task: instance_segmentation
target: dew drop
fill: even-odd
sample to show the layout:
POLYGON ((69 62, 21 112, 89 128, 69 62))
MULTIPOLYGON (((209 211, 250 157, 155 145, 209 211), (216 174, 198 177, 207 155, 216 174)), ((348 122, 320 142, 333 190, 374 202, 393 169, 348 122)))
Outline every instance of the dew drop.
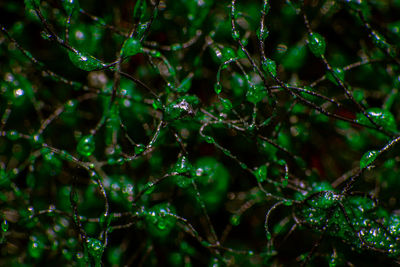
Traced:
POLYGON ((240 223, 240 216, 238 215, 232 215, 230 219, 230 223, 234 226, 238 226, 240 223))
POLYGON ((7 232, 9 227, 8 223, 6 219, 4 219, 1 225, 1 228, 3 232, 7 232))
POLYGON ((262 66, 263 70, 267 73, 273 76, 276 76, 277 72, 276 67, 276 62, 268 58, 264 61, 263 60, 262 66))
POLYGON ((379 151, 375 150, 370 150, 372 151, 367 151, 361 158, 360 163, 360 167, 361 169, 365 168, 375 161, 379 153, 379 151))
POLYGON ((137 144, 134 149, 135 153, 135 154, 139 154, 143 152, 144 150, 145 152, 146 146, 142 144, 137 144))
POLYGON ((28 251, 30 256, 37 259, 38 258, 40 258, 44 250, 44 244, 36 237, 32 237, 28 245, 28 251))
POLYGON ((218 94, 220 94, 222 90, 222 86, 218 83, 217 82, 214 86, 214 91, 218 94))
POLYGON ((265 28, 261 30, 261 28, 258 28, 256 33, 259 40, 265 41, 265 40, 269 35, 269 30, 266 28, 265 28))
POLYGON ((99 240, 94 238, 88 238, 87 241, 87 248, 89 253, 94 259, 96 261, 100 260, 104 251, 104 247, 103 243, 99 240))
POLYGON ((142 46, 139 40, 135 38, 128 38, 124 43, 121 50, 121 55, 125 57, 132 56, 133 56, 141 52, 142 52, 142 46))
POLYGON ((232 109, 232 104, 230 100, 222 98, 220 98, 221 103, 225 110, 228 111, 232 109))
POLYGON ((265 181, 267 176, 267 166, 265 165, 260 166, 255 172, 255 175, 258 181, 261 183, 265 181))
POLYGON ((246 94, 246 99, 250 102, 255 104, 259 102, 266 96, 267 96, 267 92, 264 87, 265 86, 259 85, 253 85, 251 86, 250 86, 246 94))
POLYGON ((106 65, 105 64, 96 58, 89 54, 84 52, 80 52, 76 50, 74 51, 68 51, 68 54, 71 61, 75 66, 83 70, 87 71, 91 71, 102 68, 106 65))
POLYGON ((77 152, 81 155, 87 157, 91 155, 94 152, 95 148, 95 143, 92 135, 88 135, 83 137, 82 137, 77 146, 77 152))
MULTIPOLYGON (((393 115, 390 111, 378 108, 370 108, 366 110, 366 111, 375 123, 380 126, 387 130, 394 132, 396 132, 397 128, 395 119, 393 115)), ((367 117, 365 117, 362 113, 358 113, 356 118, 357 122, 368 125, 372 125, 371 124, 367 117)))
MULTIPOLYGON (((334 67, 333 72, 335 75, 339 80, 344 81, 345 75, 345 71, 343 69, 339 68, 335 68, 334 67)), ((328 72, 326 76, 328 80, 335 84, 335 85, 339 86, 339 84, 336 80, 332 73, 330 72, 328 72)))
POLYGON ((326 45, 324 37, 317 33, 313 33, 309 35, 308 40, 308 45, 311 51, 315 56, 320 57, 325 53, 326 45))
POLYGON ((68 15, 71 15, 75 10, 79 8, 79 4, 78 0, 62 0, 62 4, 64 9, 65 9, 68 15))

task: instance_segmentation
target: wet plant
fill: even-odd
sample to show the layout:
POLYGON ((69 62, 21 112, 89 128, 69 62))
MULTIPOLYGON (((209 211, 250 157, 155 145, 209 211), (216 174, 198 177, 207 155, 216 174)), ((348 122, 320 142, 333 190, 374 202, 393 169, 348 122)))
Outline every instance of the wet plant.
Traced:
POLYGON ((129 1, 25 0, 24 2, 4 1, 0 4, 0 217, 0 266, 29 266, 61 264, 65 266, 327 266, 373 266, 399 264, 400 251, 399 178, 399 117, 400 62, 398 44, 400 40, 400 1, 283 1, 145 0, 129 1))

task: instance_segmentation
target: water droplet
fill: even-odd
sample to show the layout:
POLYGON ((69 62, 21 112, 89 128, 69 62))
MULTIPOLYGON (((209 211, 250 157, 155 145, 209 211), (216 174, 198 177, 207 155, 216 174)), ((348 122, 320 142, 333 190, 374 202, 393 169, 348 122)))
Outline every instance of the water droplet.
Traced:
POLYGON ((222 90, 222 86, 218 83, 217 82, 214 86, 214 91, 218 94, 220 94, 222 90))
MULTIPOLYGON (((366 110, 366 112, 372 119, 376 124, 382 127, 386 130, 388 130, 392 132, 396 132, 397 128, 395 119, 393 115, 390 111, 378 108, 370 108, 366 110)), ((371 125, 371 122, 362 113, 358 113, 357 116, 356 121, 363 124, 370 125, 371 125)))
POLYGON ((99 240, 94 238, 88 238, 87 241, 87 248, 90 255, 96 260, 102 259, 101 258, 104 251, 104 247, 103 243, 99 240))
POLYGON ((159 51, 155 50, 151 50, 150 53, 150 55, 153 57, 157 57, 155 58, 161 57, 161 53, 159 51))
POLYGON ((233 30, 232 33, 232 38, 236 41, 238 41, 240 39, 240 35, 238 31, 237 30, 233 30))
POLYGON ((192 85, 192 76, 189 76, 182 80, 182 81, 178 88, 175 90, 180 93, 185 93, 189 91, 192 85))
POLYGON ((258 181, 261 183, 265 181, 267 176, 267 166, 265 165, 260 166, 255 172, 255 175, 258 181))
POLYGON ((172 52, 173 51, 177 51, 181 49, 182 49, 182 45, 178 43, 175 44, 174 43, 171 47, 172 52))
POLYGON ((230 100, 222 98, 219 98, 221 102, 222 105, 226 111, 228 111, 232 109, 232 104, 230 100))
MULTIPOLYGON (((339 68, 335 68, 334 67, 333 72, 337 78, 342 81, 344 81, 345 75, 345 71, 343 69, 339 68)), ((328 72, 326 76, 327 79, 336 85, 339 86, 339 84, 336 80, 332 73, 332 72, 328 72)))
POLYGON ((91 155, 95 149, 95 143, 92 135, 89 135, 82 137, 77 146, 77 152, 81 155, 87 157, 91 155))
POLYGON ((135 153, 135 154, 139 154, 143 152, 146 148, 146 146, 142 144, 137 144, 134 149, 135 153))
POLYGON ((76 10, 79 8, 79 4, 78 0, 62 0, 62 3, 63 7, 66 11, 68 15, 70 15, 76 10))
POLYGON ((266 231, 266 236, 267 240, 271 240, 272 238, 272 236, 270 232, 268 231, 266 231))
POLYGON ((37 259, 38 258, 40 258, 44 250, 44 245, 38 238, 33 236, 28 244, 28 251, 30 256, 37 259))
POLYGON ((261 28, 258 28, 256 34, 259 40, 261 40, 265 41, 265 40, 269 35, 269 31, 268 29, 264 27, 264 28, 262 31, 261 28))
POLYGON ((180 98, 170 104, 165 108, 164 112, 164 116, 166 120, 170 121, 175 120, 179 118, 184 117, 188 115, 193 116, 195 115, 195 109, 198 105, 200 103, 199 99, 195 96, 190 95, 186 95, 186 96, 180 98))
POLYGON ((368 151, 361 157, 360 162, 360 167, 361 169, 365 168, 375 161, 379 153, 379 151, 375 150, 370 150, 372 151, 368 151))
POLYGON ((269 1, 264 1, 263 7, 263 11, 265 14, 269 14, 268 13, 270 9, 270 6, 269 1))
POLYGON ((237 214, 233 215, 232 215, 230 219, 230 223, 234 226, 238 226, 240 223, 240 215, 235 215, 237 214))
POLYGON ((235 52, 232 48, 228 47, 224 47, 222 51, 222 57, 223 61, 227 61, 232 59, 236 57, 236 53, 235 52))
POLYGON ((91 71, 102 68, 106 65, 105 64, 96 58, 89 54, 84 52, 80 52, 76 50, 72 51, 68 51, 68 54, 71 61, 75 66, 83 70, 87 71, 91 71))
POLYGON ((164 237, 168 235, 172 230, 175 225, 176 221, 176 217, 169 215, 175 213, 175 209, 168 203, 161 203, 152 207, 146 214, 146 220, 148 223, 150 233, 156 236, 164 237))
POLYGON ((124 57, 132 56, 142 52, 142 46, 139 40, 135 38, 128 38, 124 43, 121 50, 121 55, 124 57))
POLYGON ((246 99, 250 102, 255 104, 259 102, 265 97, 267 96, 267 92, 264 87, 265 86, 259 85, 251 85, 246 94, 246 99))
POLYGON ((152 105, 154 109, 162 109, 163 105, 162 102, 156 99, 154 100, 153 101, 152 105))
POLYGON ((382 49, 388 49, 390 46, 386 41, 384 37, 380 34, 374 31, 371 34, 372 42, 378 47, 382 49))
POLYGON ((182 173, 192 172, 193 171, 193 167, 189 161, 186 156, 183 156, 179 158, 174 167, 172 170, 173 172, 182 173))
POLYGON ((270 75, 275 76, 276 76, 277 72, 276 67, 276 62, 268 58, 266 60, 262 62, 262 67, 264 71, 270 75))
POLYGON ((9 227, 8 223, 6 219, 4 219, 1 225, 1 228, 3 232, 7 232, 9 227))
POLYGON ((315 56, 320 57, 325 53, 326 45, 324 37, 317 33, 313 33, 309 35, 308 40, 308 45, 311 51, 315 56))
POLYGON ((209 136, 205 136, 204 138, 207 143, 211 144, 215 143, 215 142, 214 138, 209 136))
POLYGON ((9 140, 14 141, 18 139, 19 137, 19 133, 15 131, 7 131, 6 134, 6 136, 9 140))

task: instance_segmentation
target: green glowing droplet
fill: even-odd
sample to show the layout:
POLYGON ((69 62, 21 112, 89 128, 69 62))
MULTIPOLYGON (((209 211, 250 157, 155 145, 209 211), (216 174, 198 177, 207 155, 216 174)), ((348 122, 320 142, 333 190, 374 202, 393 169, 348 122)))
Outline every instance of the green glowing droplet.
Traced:
POLYGON ((372 42, 378 47, 382 49, 388 49, 390 46, 386 41, 384 37, 380 34, 374 31, 371 34, 372 42))
POLYGON ((221 103, 225 110, 228 111, 232 109, 232 104, 230 100, 222 98, 220 98, 221 103))
POLYGON ((41 257, 41 256, 44 251, 44 244, 36 237, 31 237, 31 239, 29 243, 28 244, 28 251, 30 256, 37 259, 41 257))
POLYGON ((162 102, 156 99, 152 101, 154 102, 153 103, 152 105, 154 109, 162 109, 163 107, 163 106, 162 102))
POLYGON ((217 82, 214 86, 214 91, 218 94, 220 94, 222 90, 222 86, 218 83, 217 82))
POLYGON ((44 31, 40 31, 42 32, 40 33, 42 38, 45 40, 49 40, 51 37, 51 35, 44 31))
POLYGON ((76 50, 74 51, 68 51, 68 54, 71 61, 75 66, 83 70, 87 71, 91 71, 102 68, 106 65, 105 64, 96 58, 89 54, 84 52, 80 52, 76 50))
POLYGON ((79 8, 79 4, 78 0, 62 0, 62 3, 63 7, 66 11, 68 15, 70 15, 76 10, 79 8))
POLYGON ((227 61, 232 59, 236 57, 236 53, 235 52, 232 48, 228 47, 224 47, 222 50, 222 57, 223 61, 227 61))
POLYGON ((142 52, 142 46, 139 40, 135 38, 128 38, 124 43, 121 50, 121 55, 124 57, 133 56, 141 52, 142 52))
POLYGON ((259 102, 265 97, 267 96, 267 92, 263 85, 251 85, 246 94, 246 99, 250 102, 255 104, 259 102))
POLYGON ((4 219, 1 225, 1 228, 3 232, 7 232, 9 227, 8 223, 6 219, 4 219))
MULTIPOLYGON (((337 78, 342 81, 344 81, 345 75, 345 71, 343 69, 339 68, 334 68, 333 71, 336 77, 337 78)), ((330 72, 328 72, 326 76, 328 80, 335 84, 335 85, 339 86, 339 84, 336 80, 332 73, 330 72)))
POLYGON ((199 104, 200 103, 199 99, 195 96, 190 95, 186 95, 178 99, 170 104, 165 108, 164 115, 166 120, 169 121, 175 120, 179 118, 182 118, 187 116, 191 116, 195 115, 195 109, 199 104))
POLYGON ((258 181, 261 183, 265 181, 267 176, 267 166, 265 165, 260 166, 255 172, 255 175, 258 181))
POLYGON ((100 260, 104 251, 104 245, 100 240, 93 238, 88 238, 87 241, 87 248, 89 253, 95 260, 96 261, 100 260))
POLYGON ((204 138, 207 143, 211 144, 215 143, 215 142, 214 138, 209 136, 205 136, 204 138))
POLYGON ((19 133, 15 131, 8 131, 7 133, 6 131, 6 136, 9 140, 14 141, 18 139, 19 137, 19 133))
POLYGON ((331 191, 327 191, 322 193, 316 197, 309 200, 308 203, 311 207, 325 209, 332 207, 339 199, 339 197, 335 192, 331 191))
POLYGON ((144 150, 145 152, 146 146, 142 144, 137 144, 134 149, 135 153, 135 154, 139 154, 143 152, 144 150))
MULTIPOLYGON (((395 119, 393 115, 390 111, 378 108, 370 108, 366 110, 366 112, 372 119, 376 124, 382 127, 386 130, 393 132, 397 132, 397 127, 395 119)), ((368 125, 372 125, 368 118, 363 115, 362 113, 358 113, 356 119, 356 121, 362 124, 368 125)))
POLYGON ((159 51, 155 50, 151 50, 150 53, 151 56, 154 57, 158 58, 161 57, 161 53, 159 51))
POLYGON ((236 41, 238 41, 240 39, 240 35, 238 31, 237 30, 233 30, 232 33, 232 38, 236 41))
POLYGON ((174 172, 181 173, 187 173, 192 171, 193 167, 189 161, 186 156, 183 156, 179 158, 175 165, 173 169, 174 172))
POLYGON ((360 167, 361 169, 365 168, 374 162, 378 155, 379 155, 379 151, 373 150, 369 151, 368 151, 361 157, 360 162, 360 167))
POLYGON ((292 206, 293 205, 293 201, 291 200, 285 200, 283 204, 286 206, 292 206))
POLYGON ((324 37, 317 33, 313 33, 309 35, 308 40, 308 45, 311 51, 315 56, 320 57, 325 53, 326 45, 324 37))
POLYGON ((164 237, 168 235, 172 230, 175 225, 176 221, 175 217, 170 215, 175 213, 175 209, 168 203, 161 203, 152 207, 146 214, 146 220, 148 223, 150 233, 155 236, 164 237))
POLYGON ((240 215, 235 215, 237 214, 233 215, 232 215, 230 219, 230 223, 234 226, 238 226, 240 223, 240 215))
POLYGON ((259 40, 265 41, 265 40, 269 35, 269 31, 268 29, 264 27, 264 28, 262 31, 261 28, 258 28, 256 33, 259 40))
MULTIPOLYGON (((241 168, 246 170, 248 167, 245 163, 240 163, 240 166, 241 168)), ((229 151, 229 153, 230 153, 230 152, 229 151)))
POLYGON ((267 240, 271 240, 272 238, 272 236, 270 232, 268 231, 266 231, 266 236, 267 240))
POLYGON ((268 58, 264 61, 263 60, 262 66, 263 70, 270 75, 275 76, 276 76, 277 72, 276 67, 276 62, 268 58))
POLYGON ((262 9, 265 14, 269 14, 268 13, 270 10, 270 5, 268 1, 264 1, 263 8, 264 9, 262 9))
POLYGON ((184 79, 183 79, 181 83, 177 89, 177 92, 181 93, 185 93, 189 91, 191 87, 192 83, 192 77, 190 76, 188 77, 184 79))
POLYGON ((95 144, 94 139, 92 135, 89 135, 82 137, 77 146, 77 152, 81 155, 87 157, 91 155, 94 152, 95 148, 95 144))

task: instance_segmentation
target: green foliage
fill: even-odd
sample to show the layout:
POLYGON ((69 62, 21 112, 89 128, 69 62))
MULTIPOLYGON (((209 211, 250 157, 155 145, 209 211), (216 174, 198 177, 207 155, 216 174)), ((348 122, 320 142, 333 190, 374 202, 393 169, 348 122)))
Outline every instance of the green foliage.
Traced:
POLYGON ((25 0, 23 4, 9 0, 1 2, 0 49, 0 266, 208 266, 344 266, 391 266, 399 263, 400 252, 399 147, 400 137, 398 132, 400 75, 398 1, 230 1, 198 0, 157 1, 25 0))

